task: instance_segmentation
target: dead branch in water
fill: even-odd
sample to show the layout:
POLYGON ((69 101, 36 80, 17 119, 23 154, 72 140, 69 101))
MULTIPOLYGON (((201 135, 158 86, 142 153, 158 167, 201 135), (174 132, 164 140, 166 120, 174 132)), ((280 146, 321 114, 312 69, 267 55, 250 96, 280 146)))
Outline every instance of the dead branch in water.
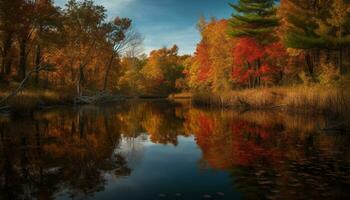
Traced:
MULTIPOLYGON (((18 94, 23 88, 26 82, 28 81, 32 74, 37 73, 39 72, 47 69, 47 66, 43 66, 36 68, 28 72, 25 77, 20 83, 18 87, 12 92, 6 96, 2 99, 0 101, 0 105, 4 104, 4 103, 18 94)), ((0 109, 6 108, 8 107, 6 106, 0 109)))
POLYGON ((126 98, 122 96, 115 96, 108 93, 110 92, 105 91, 101 91, 96 94, 92 96, 79 96, 74 99, 75 104, 88 104, 103 103, 107 102, 112 101, 124 99, 126 98))

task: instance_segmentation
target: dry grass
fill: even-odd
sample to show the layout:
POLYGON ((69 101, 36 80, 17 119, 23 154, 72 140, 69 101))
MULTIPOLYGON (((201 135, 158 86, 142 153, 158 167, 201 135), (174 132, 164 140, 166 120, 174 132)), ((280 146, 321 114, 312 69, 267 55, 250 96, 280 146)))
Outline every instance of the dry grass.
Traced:
POLYGON ((270 88, 250 89, 238 91, 233 91, 221 94, 194 94, 193 99, 195 104, 214 105, 214 106, 231 107, 249 109, 262 109, 281 108, 292 111, 317 113, 332 114, 341 114, 349 111, 350 105, 350 98, 349 93, 336 87, 314 86, 298 86, 294 87, 280 87, 270 88))
POLYGON ((192 97, 192 93, 188 92, 184 92, 182 93, 173 94, 169 95, 169 96, 168 98, 172 100, 175 99, 191 99, 192 97))
MULTIPOLYGON (((72 98, 67 94, 55 91, 50 91, 42 90, 44 91, 31 90, 27 90, 19 93, 15 96, 9 99, 6 103, 7 107, 8 105, 12 111, 16 112, 27 111, 31 111, 41 106, 46 106, 57 105, 66 103, 70 102, 72 98)), ((0 99, 8 95, 10 93, 8 92, 0 92, 0 99)))

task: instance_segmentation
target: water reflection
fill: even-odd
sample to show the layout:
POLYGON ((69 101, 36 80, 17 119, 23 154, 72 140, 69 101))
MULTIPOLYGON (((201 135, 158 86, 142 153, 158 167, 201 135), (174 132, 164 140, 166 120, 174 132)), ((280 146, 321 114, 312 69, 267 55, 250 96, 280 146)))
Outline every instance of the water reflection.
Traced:
POLYGON ((107 172, 112 173, 116 176, 128 176, 131 172, 123 156, 113 151, 120 141, 119 126, 116 122, 117 118, 112 115, 99 115, 93 112, 65 110, 61 112, 51 112, 43 113, 33 119, 22 119, 1 123, 1 160, 0 164, 1 178, 1 187, 3 196, 9 199, 29 199, 33 197, 41 199, 52 199, 55 194, 66 189, 71 197, 83 195, 91 195, 104 189, 105 182, 103 175, 107 172))
POLYGON ((196 136, 197 144, 202 148, 203 158, 209 167, 230 171, 234 188, 242 194, 242 199, 259 199, 263 198, 270 199, 318 199, 326 197, 328 199, 349 199, 350 191, 346 188, 350 185, 349 156, 349 136, 344 133, 333 133, 329 134, 319 131, 321 127, 326 126, 327 121, 323 118, 295 116, 291 115, 287 116, 276 113, 251 113, 240 114, 229 112, 205 112, 198 110, 191 110, 189 116, 192 120, 188 125, 196 136))
POLYGON ((206 198, 223 199, 348 199, 350 195, 348 188, 350 184, 350 162, 349 145, 350 139, 347 133, 327 133, 319 131, 328 124, 329 120, 323 117, 292 115, 268 112, 257 112, 239 113, 231 111, 206 110, 194 108, 187 103, 177 104, 164 101, 132 102, 115 105, 108 105, 100 107, 64 108, 39 112, 32 117, 18 119, 0 118, 0 199, 66 199, 70 198, 125 199, 198 199, 206 198))

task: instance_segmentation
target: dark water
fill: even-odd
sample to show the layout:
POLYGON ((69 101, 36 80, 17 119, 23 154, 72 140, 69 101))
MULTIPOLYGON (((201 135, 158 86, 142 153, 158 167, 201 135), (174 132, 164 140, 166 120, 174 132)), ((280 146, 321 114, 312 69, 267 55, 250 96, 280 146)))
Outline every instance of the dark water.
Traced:
POLYGON ((9 118, 0 116, 0 199, 110 199, 133 200, 148 199, 152 200, 163 199, 175 200, 188 199, 316 199, 350 199, 350 135, 344 132, 327 132, 319 131, 330 123, 326 118, 296 115, 288 115, 275 112, 256 112, 238 113, 233 111, 205 110, 191 107, 188 103, 175 104, 167 102, 156 101, 152 102, 136 102, 99 107, 69 108, 62 108, 35 113, 33 117, 9 118))

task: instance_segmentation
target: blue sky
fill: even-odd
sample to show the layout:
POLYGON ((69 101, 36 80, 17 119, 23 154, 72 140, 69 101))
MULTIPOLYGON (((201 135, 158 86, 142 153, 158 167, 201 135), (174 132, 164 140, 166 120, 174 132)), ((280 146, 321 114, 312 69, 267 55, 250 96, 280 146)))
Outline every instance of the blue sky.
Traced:
MULTIPOLYGON (((143 47, 146 53, 150 53, 150 50, 157 49, 175 44, 179 46, 180 50, 180 54, 191 54, 195 51, 196 45, 200 39, 200 35, 196 29, 196 25, 200 16, 202 15, 209 19, 211 17, 222 18, 226 18, 230 17, 232 10, 227 3, 235 1, 233 0, 95 0, 95 3, 102 5, 108 10, 108 17, 112 18, 116 16, 127 17, 131 18, 133 20, 135 29, 143 35, 144 39, 143 47)), ((56 4, 62 7, 68 0, 55 0, 56 4)))

